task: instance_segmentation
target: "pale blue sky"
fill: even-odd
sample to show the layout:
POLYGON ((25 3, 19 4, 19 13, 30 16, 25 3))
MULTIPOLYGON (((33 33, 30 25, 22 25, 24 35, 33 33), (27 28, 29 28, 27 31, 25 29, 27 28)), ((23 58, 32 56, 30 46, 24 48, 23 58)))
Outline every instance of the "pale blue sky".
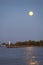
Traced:
POLYGON ((4 42, 8 42, 10 40, 12 42, 20 41, 31 40, 43 40, 43 0, 0 0, 0 40, 4 42), (30 12, 32 10, 34 12, 34 16, 30 17, 28 14, 29 10, 30 12))

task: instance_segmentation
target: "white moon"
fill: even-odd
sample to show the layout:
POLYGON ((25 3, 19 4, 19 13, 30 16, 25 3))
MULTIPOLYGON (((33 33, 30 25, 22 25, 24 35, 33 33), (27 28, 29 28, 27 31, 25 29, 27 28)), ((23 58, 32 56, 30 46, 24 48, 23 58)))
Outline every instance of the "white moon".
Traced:
POLYGON ((29 16, 33 16, 33 11, 29 11, 28 14, 29 16))

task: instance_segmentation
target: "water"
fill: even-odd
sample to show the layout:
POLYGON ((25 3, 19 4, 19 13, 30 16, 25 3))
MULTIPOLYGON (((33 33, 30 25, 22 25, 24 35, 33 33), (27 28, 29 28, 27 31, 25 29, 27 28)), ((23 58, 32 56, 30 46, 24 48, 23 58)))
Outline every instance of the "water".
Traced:
POLYGON ((10 48, 0 47, 0 65, 43 65, 43 48, 41 47, 32 47, 20 48, 10 48))

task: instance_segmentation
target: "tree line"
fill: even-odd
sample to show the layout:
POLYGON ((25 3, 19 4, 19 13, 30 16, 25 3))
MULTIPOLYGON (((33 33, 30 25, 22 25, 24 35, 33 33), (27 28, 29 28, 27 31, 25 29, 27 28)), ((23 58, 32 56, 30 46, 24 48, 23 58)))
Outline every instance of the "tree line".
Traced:
POLYGON ((1 43, 1 45, 6 45, 6 47, 25 47, 29 46, 27 47, 32 46, 43 46, 43 40, 38 41, 34 41, 28 40, 30 41, 18 42, 14 43, 10 43, 10 46, 9 43, 1 43))

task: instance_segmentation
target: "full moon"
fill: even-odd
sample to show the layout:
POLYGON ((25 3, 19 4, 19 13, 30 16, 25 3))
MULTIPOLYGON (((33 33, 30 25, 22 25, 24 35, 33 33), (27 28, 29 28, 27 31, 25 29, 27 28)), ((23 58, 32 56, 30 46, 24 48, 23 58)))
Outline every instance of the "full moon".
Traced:
POLYGON ((28 14, 29 16, 33 16, 33 11, 29 11, 28 14))

